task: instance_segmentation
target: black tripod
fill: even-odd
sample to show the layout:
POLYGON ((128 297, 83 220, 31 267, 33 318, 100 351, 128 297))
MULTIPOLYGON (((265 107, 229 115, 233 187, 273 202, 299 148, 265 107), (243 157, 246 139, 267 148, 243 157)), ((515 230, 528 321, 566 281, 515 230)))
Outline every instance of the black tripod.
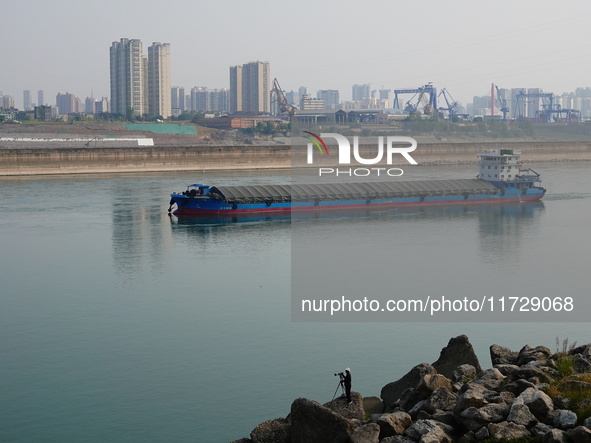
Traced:
POLYGON ((338 391, 339 387, 341 387, 342 393, 342 395, 345 395, 344 384, 344 382, 342 378, 341 379, 338 384, 332 399, 331 402, 331 404, 334 400, 338 391))

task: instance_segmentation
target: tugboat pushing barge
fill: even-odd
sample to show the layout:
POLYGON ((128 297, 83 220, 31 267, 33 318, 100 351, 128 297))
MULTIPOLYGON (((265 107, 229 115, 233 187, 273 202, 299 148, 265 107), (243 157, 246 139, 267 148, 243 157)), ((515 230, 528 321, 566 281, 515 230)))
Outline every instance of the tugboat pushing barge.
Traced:
POLYGON ((531 201, 541 199, 546 191, 540 184, 540 175, 531 169, 524 168, 520 160, 521 150, 497 149, 477 154, 480 158, 480 169, 477 178, 473 179, 370 182, 276 185, 222 186, 211 186, 203 184, 192 184, 185 192, 171 194, 169 213, 176 207, 173 214, 179 216, 267 213, 284 213, 288 211, 319 211, 343 209, 384 209, 398 206, 490 203, 531 201))

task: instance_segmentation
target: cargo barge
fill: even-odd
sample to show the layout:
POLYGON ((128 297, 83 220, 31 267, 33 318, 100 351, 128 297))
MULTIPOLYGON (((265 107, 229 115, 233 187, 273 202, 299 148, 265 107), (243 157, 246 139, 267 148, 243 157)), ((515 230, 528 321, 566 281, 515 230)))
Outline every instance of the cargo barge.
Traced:
POLYGON ((289 211, 308 211, 375 208, 382 209, 399 206, 422 205, 464 204, 532 201, 541 199, 546 191, 540 184, 540 174, 528 168, 524 168, 520 160, 521 150, 496 149, 477 154, 480 158, 478 177, 472 179, 404 181, 303 184, 281 185, 217 186, 191 184, 186 191, 172 194, 168 212, 178 216, 229 214, 282 213, 289 211))

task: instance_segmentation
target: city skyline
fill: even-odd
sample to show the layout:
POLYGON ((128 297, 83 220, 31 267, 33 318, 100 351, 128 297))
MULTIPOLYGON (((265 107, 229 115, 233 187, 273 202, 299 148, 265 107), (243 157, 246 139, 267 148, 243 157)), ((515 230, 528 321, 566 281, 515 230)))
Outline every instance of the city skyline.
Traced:
POLYGON ((485 95, 493 82, 503 88, 532 87, 559 94, 591 85, 591 62, 585 30, 591 15, 591 5, 581 0, 558 4, 546 1, 496 2, 494 10, 479 3, 462 0, 444 4, 435 1, 386 3, 374 1, 365 2, 362 6, 329 1, 318 3, 303 0, 297 6, 266 1, 259 2, 256 7, 233 0, 223 5, 208 3, 206 10, 198 2, 178 1, 174 8, 184 12, 171 20, 164 20, 156 2, 130 0, 122 4, 107 0, 99 5, 87 4, 77 8, 70 0, 58 0, 30 8, 26 2, 13 2, 3 6, 4 18, 3 33, 20 37, 3 46, 3 69, 0 73, 0 91, 14 97, 17 107, 23 107, 23 90, 45 91, 45 97, 55 97, 58 92, 69 91, 80 96, 109 96, 109 44, 124 36, 148 42, 168 41, 174 49, 171 84, 187 87, 205 85, 209 88, 229 88, 227 68, 243 60, 269 60, 273 65, 273 74, 286 90, 295 90, 303 84, 313 91, 331 89, 340 91, 341 100, 351 100, 351 84, 369 84, 374 89, 414 88, 430 82, 451 92, 456 100, 466 104, 475 96, 485 95), (73 26, 57 28, 50 36, 48 45, 38 42, 47 41, 44 24, 56 22, 66 11, 73 26), (371 34, 365 39, 347 38, 344 45, 333 37, 343 23, 347 25, 342 34, 371 34), (323 26, 295 26, 312 17, 330 17, 323 26), (87 33, 104 23, 109 23, 108 32, 87 33), (368 12, 370 19, 360 20, 360 11, 368 12), (568 35, 568 39, 550 38, 551 35, 568 35))

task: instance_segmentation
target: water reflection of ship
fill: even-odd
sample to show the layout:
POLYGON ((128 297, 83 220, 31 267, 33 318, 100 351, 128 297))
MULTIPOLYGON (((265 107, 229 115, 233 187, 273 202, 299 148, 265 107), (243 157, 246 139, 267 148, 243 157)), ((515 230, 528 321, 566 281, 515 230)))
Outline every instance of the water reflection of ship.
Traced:
POLYGON ((479 214, 480 252, 483 261, 489 263, 499 263, 508 262, 507 259, 511 257, 517 257, 521 254, 528 257, 531 252, 524 249, 522 240, 538 230, 540 225, 540 216, 544 211, 544 202, 532 202, 527 204, 505 205, 490 207, 488 211, 484 211, 479 214))

